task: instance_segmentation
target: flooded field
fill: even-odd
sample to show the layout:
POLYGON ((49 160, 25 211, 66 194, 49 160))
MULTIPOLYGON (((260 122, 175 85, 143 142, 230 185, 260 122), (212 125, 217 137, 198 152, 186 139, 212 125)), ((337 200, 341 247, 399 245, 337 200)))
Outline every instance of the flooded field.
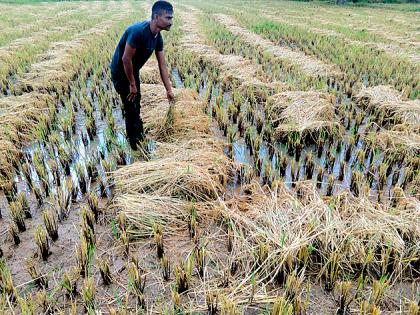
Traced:
POLYGON ((420 133, 417 4, 405 4, 373 7, 337 6, 330 4, 290 2, 211 2, 185 0, 173 2, 175 20, 170 32, 163 32, 166 61, 176 100, 169 104, 154 55, 141 70, 141 113, 147 136, 136 152, 129 147, 125 132, 125 114, 121 100, 112 83, 109 64, 118 40, 128 25, 150 16, 152 2, 84 2, 0 3, 0 146, 0 312, 7 314, 320 314, 419 314, 420 238, 420 133))

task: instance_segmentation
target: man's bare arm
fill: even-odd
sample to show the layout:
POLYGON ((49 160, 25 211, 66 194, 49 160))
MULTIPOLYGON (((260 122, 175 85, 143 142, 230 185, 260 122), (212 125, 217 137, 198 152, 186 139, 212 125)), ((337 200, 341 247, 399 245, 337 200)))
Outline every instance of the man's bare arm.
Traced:
POLYGON ((133 101, 137 94, 138 93, 134 76, 132 60, 135 54, 136 50, 136 49, 132 47, 127 43, 125 47, 124 53, 122 58, 124 69, 126 75, 130 85, 129 88, 129 94, 127 97, 129 101, 133 101))
POLYGON ((165 60, 164 52, 162 51, 156 51, 156 55, 159 67, 160 75, 163 83, 167 92, 167 96, 169 100, 173 100, 174 99, 174 95, 172 89, 172 84, 169 78, 169 75, 165 60))

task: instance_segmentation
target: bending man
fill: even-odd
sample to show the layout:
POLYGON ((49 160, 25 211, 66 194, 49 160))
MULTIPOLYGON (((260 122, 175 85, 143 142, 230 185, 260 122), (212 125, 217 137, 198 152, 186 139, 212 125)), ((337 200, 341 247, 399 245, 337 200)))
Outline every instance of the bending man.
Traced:
POLYGON ((168 99, 172 101, 174 97, 165 60, 163 49, 163 40, 160 32, 163 30, 169 31, 172 25, 173 15, 173 7, 168 1, 156 1, 152 8, 152 16, 150 21, 145 21, 134 24, 127 28, 119 42, 111 62, 111 73, 114 86, 121 98, 124 107, 127 137, 132 149, 136 150, 138 145, 144 138, 143 122, 140 116, 140 98, 141 100, 139 72, 154 51, 157 58, 161 78, 166 89, 168 99))

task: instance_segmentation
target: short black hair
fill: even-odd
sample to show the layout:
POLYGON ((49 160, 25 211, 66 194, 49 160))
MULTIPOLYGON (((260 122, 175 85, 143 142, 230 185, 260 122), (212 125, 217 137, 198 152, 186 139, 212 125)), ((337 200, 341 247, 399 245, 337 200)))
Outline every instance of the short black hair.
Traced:
POLYGON ((162 15, 164 12, 173 13, 173 6, 168 1, 160 0, 154 3, 152 7, 152 19, 153 19, 155 15, 162 15))

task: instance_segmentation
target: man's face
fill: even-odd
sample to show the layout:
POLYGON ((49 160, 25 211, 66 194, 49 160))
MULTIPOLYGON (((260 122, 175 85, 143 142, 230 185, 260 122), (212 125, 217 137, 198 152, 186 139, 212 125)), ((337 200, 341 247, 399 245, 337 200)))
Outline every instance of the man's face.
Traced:
POLYGON ((157 22, 157 26, 162 29, 168 31, 169 31, 172 25, 173 21, 173 13, 171 12, 166 12, 166 11, 161 15, 156 15, 157 22))

